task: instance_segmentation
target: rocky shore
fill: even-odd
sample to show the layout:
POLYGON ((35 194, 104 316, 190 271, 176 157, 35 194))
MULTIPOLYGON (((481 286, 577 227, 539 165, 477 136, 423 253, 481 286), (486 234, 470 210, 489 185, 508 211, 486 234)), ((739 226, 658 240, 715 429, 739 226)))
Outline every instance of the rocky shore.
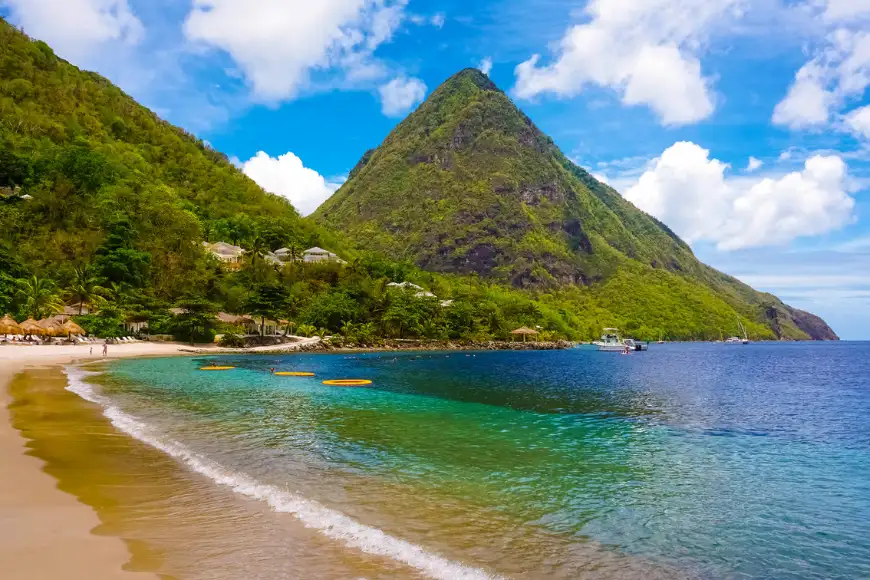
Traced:
POLYGON ((432 340, 385 340, 370 344, 355 345, 333 340, 326 340, 315 345, 311 345, 305 350, 316 351, 393 351, 409 350, 432 351, 471 350, 481 351, 510 350, 522 351, 527 350, 559 350, 573 347, 573 343, 567 341, 545 342, 518 342, 496 341, 476 342, 468 341, 432 340))
MULTIPOLYGON (((543 342, 522 342, 490 341, 482 342, 439 340, 405 340, 391 339, 381 340, 368 344, 349 344, 336 337, 311 344, 302 345, 293 352, 379 352, 402 351, 485 351, 508 350, 520 351, 543 350, 558 350, 572 348, 574 343, 567 341, 543 342)), ((280 351, 276 350, 275 353, 286 353, 286 350, 280 351)))

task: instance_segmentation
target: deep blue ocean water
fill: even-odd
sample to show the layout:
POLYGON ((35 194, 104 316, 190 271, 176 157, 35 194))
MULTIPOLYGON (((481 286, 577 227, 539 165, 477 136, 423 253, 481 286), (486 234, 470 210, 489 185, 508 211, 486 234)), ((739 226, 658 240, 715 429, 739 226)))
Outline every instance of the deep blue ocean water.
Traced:
POLYGON ((536 577, 569 577, 598 570, 598 577, 624 577, 623 571, 649 568, 705 578, 870 578, 870 343, 681 344, 651 345, 649 351, 625 356, 581 348, 566 351, 407 353, 217 357, 220 363, 236 365, 235 371, 211 373, 198 370, 213 358, 142 359, 114 362, 103 389, 119 406, 163 435, 246 477, 290 491, 451 559, 499 575, 536 577), (368 388, 329 388, 319 381, 333 378, 364 378, 374 381, 368 388), (268 368, 316 372, 314 379, 271 376, 268 368))

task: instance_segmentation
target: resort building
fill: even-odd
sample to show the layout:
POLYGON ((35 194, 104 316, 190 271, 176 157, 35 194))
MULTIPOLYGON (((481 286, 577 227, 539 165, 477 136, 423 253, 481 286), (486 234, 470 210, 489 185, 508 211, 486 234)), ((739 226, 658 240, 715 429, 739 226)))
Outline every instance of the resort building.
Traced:
MULTIPOLYGON (((236 326, 241 328, 244 334, 249 335, 259 335, 261 328, 261 318, 250 315, 239 315, 220 312, 215 315, 215 319, 220 322, 236 326)), ((263 331, 265 336, 273 336, 279 334, 280 325, 277 321, 266 319, 263 325, 263 331)), ((170 308, 169 312, 175 316, 183 315, 186 310, 179 308, 170 308)))
MULTIPOLYGON (((278 259, 284 262, 292 261, 294 257, 294 252, 290 249, 285 247, 275 251, 274 254, 278 259)), ((296 256, 297 261, 300 256, 296 256)))
MULTIPOLYGON (((216 315, 216 319, 222 322, 243 328, 246 335, 259 335, 261 327, 261 319, 248 315, 237 315, 220 312, 216 315)), ((269 336, 278 334, 279 324, 277 321, 266 319, 263 326, 264 335, 269 336)))
POLYGON ((216 243, 203 242, 204 248, 222 262, 229 264, 239 264, 244 253, 244 249, 240 247, 223 242, 214 242, 216 243))
POLYGON ((304 251, 303 253, 302 260, 306 263, 310 263, 333 262, 343 264, 346 262, 333 253, 318 247, 314 247, 304 251))

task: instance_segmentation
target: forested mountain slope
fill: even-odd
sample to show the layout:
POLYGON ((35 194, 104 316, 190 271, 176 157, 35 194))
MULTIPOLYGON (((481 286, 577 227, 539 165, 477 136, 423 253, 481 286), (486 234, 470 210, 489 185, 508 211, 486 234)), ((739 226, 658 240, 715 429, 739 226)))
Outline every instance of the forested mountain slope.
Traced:
POLYGON ((18 268, 62 281, 71 276, 73 268, 97 259, 113 261, 114 282, 146 288, 157 298, 172 300, 208 278, 207 265, 200 240, 219 239, 240 243, 253 237, 255 232, 273 246, 294 242, 301 246, 336 245, 327 232, 302 220, 287 200, 267 193, 230 163, 224 155, 213 150, 197 138, 165 122, 97 74, 80 70, 55 56, 48 44, 31 40, 0 19, 0 188, 31 197, 25 202, 7 195, 0 204, 0 251, 18 268))
POLYGON ((377 148, 365 154, 341 189, 314 213, 320 223, 347 233, 357 244, 396 258, 408 258, 426 270, 463 274, 474 273, 494 281, 571 301, 576 293, 578 308, 585 299, 624 316, 629 311, 647 327, 660 326, 673 315, 694 320, 686 326, 721 328, 727 333, 736 333, 736 312, 776 335, 791 338, 835 338, 833 332, 817 319, 795 312, 773 296, 761 293, 697 261, 688 245, 662 223, 634 207, 619 194, 573 163, 482 72, 468 68, 445 82, 377 148))

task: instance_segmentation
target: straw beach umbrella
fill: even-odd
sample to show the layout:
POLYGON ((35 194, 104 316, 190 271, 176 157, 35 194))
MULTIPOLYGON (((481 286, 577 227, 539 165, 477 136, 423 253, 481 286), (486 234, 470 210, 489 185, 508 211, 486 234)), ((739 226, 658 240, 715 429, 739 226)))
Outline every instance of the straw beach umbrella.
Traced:
POLYGON ((70 319, 65 322, 61 327, 70 338, 73 335, 84 335, 85 331, 82 327, 77 324, 70 319))
POLYGON ((35 319, 30 318, 25 321, 19 324, 19 326, 23 332, 27 335, 32 335, 34 334, 41 335, 45 334, 45 330, 35 319))
POLYGON ((44 329, 44 334, 51 336, 60 336, 64 334, 61 324, 52 318, 49 318, 38 321, 39 326, 44 329))
POLYGON ((532 335, 536 335, 539 333, 532 329, 525 327, 521 327, 511 332, 512 335, 522 335, 524 343, 526 341, 528 336, 532 335))
POLYGON ((0 321, 0 334, 11 334, 15 335, 22 334, 23 331, 16 321, 7 313, 0 321))

